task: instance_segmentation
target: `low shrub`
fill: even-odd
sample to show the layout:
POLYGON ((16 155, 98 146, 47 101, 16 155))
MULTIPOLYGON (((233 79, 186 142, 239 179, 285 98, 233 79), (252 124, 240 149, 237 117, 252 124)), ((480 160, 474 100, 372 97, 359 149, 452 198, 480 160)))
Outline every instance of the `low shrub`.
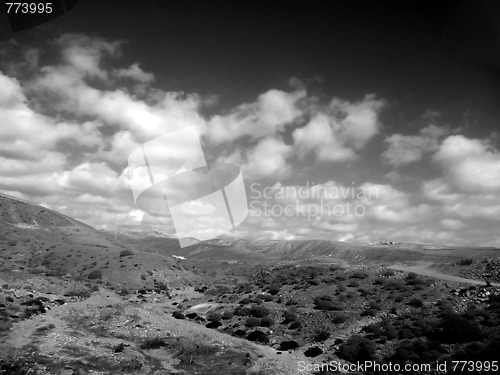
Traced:
POLYGON ((327 331, 321 331, 314 337, 314 341, 319 342, 323 342, 327 340, 330 337, 330 333, 327 331))
POLYGON ((288 340, 286 341, 282 341, 280 344, 280 350, 286 351, 291 350, 293 350, 299 347, 299 343, 296 341, 292 340, 288 340))
POLYGON ((133 256, 134 254, 134 252, 130 250, 126 249, 121 251, 119 257, 120 255, 120 258, 129 256, 133 256))
POLYGON ((270 327, 274 325, 275 323, 274 319, 268 316, 267 316, 263 318, 262 317, 260 324, 261 327, 270 327))
POLYGON ((206 318, 208 321, 215 322, 220 322, 220 321, 222 318, 222 314, 218 312, 211 312, 207 314, 206 318))
POLYGON ((167 345, 166 341, 162 338, 157 337, 153 338, 147 339, 139 346, 143 349, 158 349, 158 348, 167 346, 167 345))
POLYGON ((246 327, 256 327, 261 325, 261 319, 259 318, 254 317, 250 317, 246 319, 245 324, 246 327))
POLYGON ((269 315, 269 310, 264 306, 254 306, 250 308, 250 313, 253 317, 262 318, 268 315, 269 315))
POLYGON ((100 270, 92 270, 88 275, 88 279, 102 279, 102 271, 100 270))

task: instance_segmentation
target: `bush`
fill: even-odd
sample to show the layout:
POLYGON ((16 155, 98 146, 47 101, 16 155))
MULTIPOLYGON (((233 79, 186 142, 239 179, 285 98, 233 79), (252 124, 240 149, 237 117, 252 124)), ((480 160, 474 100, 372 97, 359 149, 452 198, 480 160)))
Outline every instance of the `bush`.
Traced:
POLYGON ((255 341, 266 344, 267 343, 269 343, 269 339, 267 335, 263 332, 258 330, 256 330, 252 332, 247 336, 247 340, 251 341, 255 341))
POLYGON ((368 274, 366 272, 362 271, 355 271, 350 277, 350 278, 363 279, 367 278, 368 276, 368 274))
POLYGON ((362 362, 366 361, 373 360, 375 355, 376 345, 374 342, 359 335, 353 335, 346 342, 342 344, 340 349, 339 356, 344 359, 350 362, 362 362))
POLYGON ((256 327, 261 325, 261 319, 254 317, 248 317, 245 322, 245 326, 250 327, 256 327))
POLYGON ((273 284, 269 286, 268 291, 269 294, 274 295, 278 294, 280 292, 280 288, 279 285, 275 284, 273 284))
POLYGON ((283 315, 284 321, 283 323, 289 323, 298 319, 298 318, 295 312, 289 309, 289 310, 284 311, 283 315))
POLYGON ((207 325, 206 323, 206 328, 215 329, 221 326, 223 324, 218 321, 210 321, 207 325))
POLYGON ((118 294, 122 296, 127 296, 131 293, 130 292, 127 288, 122 288, 119 292, 118 294))
POLYGON ((298 321, 294 321, 289 324, 288 329, 291 330, 300 329, 301 327, 301 323, 298 321))
POLYGON ((315 336, 314 341, 319 342, 323 342, 327 340, 330 336, 330 333, 327 331, 321 331, 315 336))
POLYGON ((230 320, 232 317, 233 319, 234 313, 230 311, 224 311, 222 314, 222 319, 225 320, 230 320))
POLYGON ((345 314, 335 314, 332 318, 332 322, 336 324, 340 324, 345 322, 349 319, 348 318, 345 314))
POLYGON ((395 274, 394 270, 389 269, 383 272, 385 273, 381 274, 386 277, 394 276, 395 274))
POLYGON ((234 309, 234 315, 241 316, 249 316, 250 314, 250 308, 241 306, 239 306, 234 309))
POLYGON ((263 318, 262 317, 260 324, 261 327, 270 327, 274 325, 275 323, 274 319, 268 316, 267 316, 263 318))
POLYGON ((176 319, 185 319, 184 315, 181 311, 177 310, 173 312, 172 316, 176 319))
POLYGON ((288 350, 292 350, 298 348, 299 346, 298 342, 297 342, 293 340, 290 340, 286 341, 282 341, 280 344, 280 350, 286 351, 288 350))
POLYGON ((480 328, 477 324, 469 322, 464 318, 456 314, 449 314, 444 317, 442 326, 442 330, 440 336, 443 337, 443 341, 450 343, 468 342, 475 341, 483 341, 483 336, 482 332, 480 328))
POLYGON ((158 349, 158 348, 167 346, 167 344, 165 340, 161 338, 155 337, 157 338, 147 339, 139 346, 143 349, 158 349))
POLYGON ((382 309, 380 305, 377 303, 373 301, 372 300, 369 304, 369 308, 371 309, 380 310, 382 309))
POLYGON ((102 271, 100 270, 92 270, 88 275, 88 279, 102 279, 102 271))
POLYGON ((315 346, 308 349, 304 352, 304 355, 307 357, 316 357, 322 354, 324 352, 318 347, 315 346))
POLYGON ((327 299, 324 299, 324 297, 317 297, 314 301, 315 309, 326 311, 329 311, 342 310, 342 307, 339 305, 334 303, 327 299))
POLYGON ((252 306, 250 310, 250 314, 254 317, 261 318, 266 316, 269 315, 269 311, 266 307, 262 306, 252 306))
POLYGON ((376 317, 378 313, 378 310, 369 308, 369 309, 364 310, 360 315, 361 316, 367 316, 376 317))
POLYGON ((408 304, 411 306, 416 307, 422 307, 424 304, 422 300, 417 298, 412 298, 409 302, 408 304))
POLYGON ((269 294, 259 294, 255 297, 263 301, 268 302, 272 301, 273 300, 273 296, 269 294))
POLYGON ((208 321, 215 322, 220 322, 220 321, 222 318, 222 314, 218 312, 211 312, 207 314, 206 318, 208 321))
POLYGON ((120 258, 129 256, 133 256, 134 254, 134 252, 130 250, 126 249, 121 251, 119 257, 120 255, 120 258))
POLYGON ((474 261, 470 258, 465 258, 467 259, 463 259, 457 262, 457 265, 462 266, 468 266, 472 265, 474 261))

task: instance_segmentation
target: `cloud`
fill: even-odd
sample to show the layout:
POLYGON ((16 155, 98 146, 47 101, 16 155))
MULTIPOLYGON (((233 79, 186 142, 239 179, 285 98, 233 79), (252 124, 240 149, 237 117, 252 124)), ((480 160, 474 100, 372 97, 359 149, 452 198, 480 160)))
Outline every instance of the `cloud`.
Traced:
POLYGON ((154 75, 150 73, 145 72, 140 68, 138 63, 134 63, 128 68, 113 69, 113 76, 120 78, 125 78, 133 80, 142 83, 150 83, 154 81, 154 75))
POLYGON ((293 133, 294 144, 297 148, 299 157, 303 158, 310 153, 314 154, 317 160, 323 162, 354 160, 359 156, 355 153, 365 146, 379 131, 378 115, 385 103, 381 100, 377 99, 372 95, 368 95, 362 101, 353 103, 334 99, 325 107, 314 108, 311 120, 304 126, 296 129, 293 133))
POLYGON ((283 177, 287 172, 290 166, 287 163, 286 159, 292 150, 291 146, 284 143, 281 139, 271 138, 267 138, 262 140, 252 149, 248 152, 247 161, 243 166, 243 171, 247 177, 252 178, 273 177, 271 178, 283 177))
POLYGON ((433 157, 444 170, 447 177, 447 181, 451 184, 459 191, 477 193, 500 192, 500 152, 492 147, 488 141, 467 138, 461 135, 455 135, 447 138, 433 157))
POLYGON ((217 115, 211 118, 208 127, 208 137, 211 142, 215 144, 227 142, 235 142, 240 138, 246 136, 256 140, 269 136, 274 136, 284 131, 286 125, 295 121, 302 113, 298 107, 298 103, 307 93, 303 90, 298 90, 289 93, 274 89, 258 96, 256 102, 243 104, 234 108, 224 115, 217 115))
POLYGON ((440 138, 444 136, 449 132, 447 128, 439 127, 435 125, 430 125, 420 130, 420 135, 407 136, 400 134, 394 134, 386 138, 385 142, 388 146, 387 150, 382 154, 382 158, 385 163, 398 167, 420 161, 422 160, 424 156, 432 153, 438 150, 440 138))

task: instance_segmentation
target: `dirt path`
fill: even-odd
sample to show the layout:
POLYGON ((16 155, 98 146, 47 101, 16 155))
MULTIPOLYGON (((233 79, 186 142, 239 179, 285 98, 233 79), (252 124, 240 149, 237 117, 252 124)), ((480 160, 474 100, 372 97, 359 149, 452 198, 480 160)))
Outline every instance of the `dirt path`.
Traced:
MULTIPOLYGON (((421 275, 448 281, 460 283, 466 283, 476 285, 487 285, 484 281, 469 279, 461 277, 445 274, 438 271, 430 268, 433 264, 433 262, 419 262, 413 265, 401 264, 395 264, 386 268, 396 270, 408 272, 413 272, 421 275)), ((491 283, 493 286, 500 287, 500 283, 491 283)))
MULTIPOLYGON (((147 338, 165 335, 172 337, 186 337, 205 344, 214 345, 220 348, 251 354, 253 365, 251 370, 266 375, 297 375, 299 361, 308 364, 312 363, 310 359, 304 356, 301 350, 286 352, 281 352, 271 347, 257 344, 204 326, 188 320, 179 320, 171 317, 172 302, 136 304, 125 300, 113 292, 102 289, 84 301, 69 302, 63 305, 53 307, 45 313, 14 324, 9 334, 0 345, 0 353, 12 355, 26 352, 35 344, 41 355, 68 360, 76 357, 67 351, 68 347, 84 349, 86 358, 95 357, 125 356, 139 358, 143 355, 138 350, 138 343, 147 338), (109 335, 103 336, 79 327, 74 328, 74 322, 68 323, 68 316, 80 313, 93 319, 96 327, 103 322, 98 313, 110 308, 108 306, 124 306, 119 315, 113 316, 106 324, 109 335), (124 353, 114 354, 112 348, 121 343, 128 345, 124 353), (52 327, 41 332, 40 327, 52 327), (125 337, 135 337, 132 342, 125 337), (141 323, 138 329, 136 322, 141 323)), ((174 367, 176 360, 166 351, 159 350, 160 353, 153 354, 161 357, 165 370, 176 374, 174 367)), ((300 372, 300 374, 311 374, 308 372, 300 372)), ((137 370, 138 374, 145 373, 137 370)))

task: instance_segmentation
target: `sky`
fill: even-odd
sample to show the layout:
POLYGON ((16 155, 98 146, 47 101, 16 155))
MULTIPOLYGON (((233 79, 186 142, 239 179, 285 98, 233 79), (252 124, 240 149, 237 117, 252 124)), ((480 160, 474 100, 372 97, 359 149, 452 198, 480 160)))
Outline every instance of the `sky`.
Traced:
MULTIPOLYGON (((176 235, 172 212, 138 206, 134 198, 129 156, 152 140, 177 130, 194 127, 200 143, 194 146, 181 136, 160 151, 176 160, 178 174, 191 170, 181 162, 194 159, 198 145, 207 166, 228 163, 240 167, 248 204, 248 216, 228 235, 275 239, 323 239, 362 243, 386 241, 469 246, 500 246, 500 2, 490 1, 248 1, 236 2, 105 0, 80 1, 71 11, 51 21, 21 32, 12 32, 4 16, 0 23, 0 191, 38 203, 76 218, 99 229, 152 231, 176 235)), ((194 228, 210 220, 212 206, 193 202, 186 216, 194 228)))

